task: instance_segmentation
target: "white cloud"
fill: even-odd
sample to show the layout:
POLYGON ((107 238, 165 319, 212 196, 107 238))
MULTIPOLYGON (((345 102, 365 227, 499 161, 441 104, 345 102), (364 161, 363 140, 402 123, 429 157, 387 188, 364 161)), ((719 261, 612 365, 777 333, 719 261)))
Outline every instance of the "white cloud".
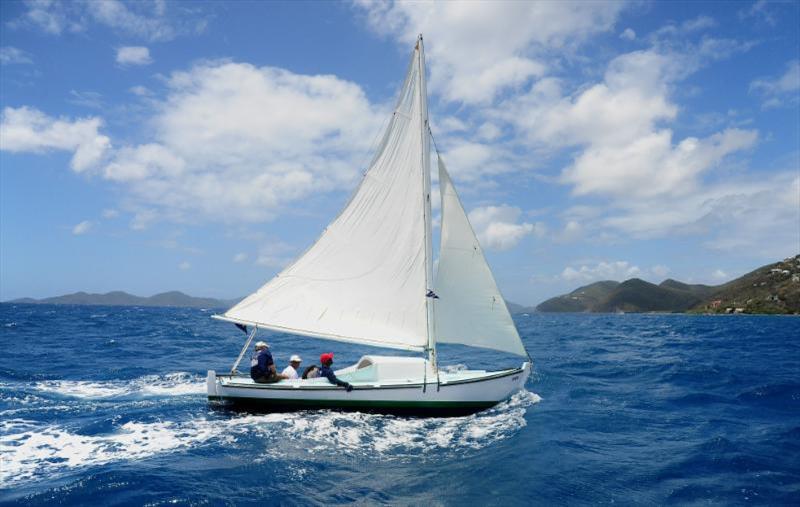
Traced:
POLYGON ((295 252, 295 248, 290 245, 279 240, 272 240, 261 247, 255 261, 255 264, 261 266, 269 268, 278 269, 282 268, 291 262, 293 258, 291 254, 295 252))
POLYGON ((636 34, 634 30, 628 27, 620 34, 620 38, 631 41, 636 39, 636 34))
POLYGON ((481 139, 487 141, 492 141, 501 136, 503 131, 495 124, 490 122, 486 122, 479 127, 476 132, 476 136, 481 139))
POLYGON ((697 187, 697 177, 703 172, 717 165, 729 154, 753 146, 758 138, 755 131, 729 129, 704 139, 686 138, 676 145, 672 144, 672 131, 665 129, 639 138, 624 146, 595 145, 583 152, 563 175, 564 181, 574 185, 574 192, 579 195, 594 193, 629 198, 646 198, 667 194, 684 194, 697 187))
POLYGON ((135 95, 142 97, 144 97, 152 95, 152 93, 149 89, 144 86, 140 85, 130 87, 129 91, 135 95))
POLYGON ((386 115, 370 104, 359 86, 329 75, 302 75, 275 68, 222 61, 204 63, 184 72, 176 72, 168 80, 169 95, 159 104, 149 124, 153 126, 153 142, 120 148, 102 171, 104 177, 125 184, 140 207, 155 210, 165 219, 182 221, 200 219, 258 221, 271 218, 282 205, 314 192, 353 187, 369 146, 386 115))
POLYGON ((565 225, 563 231, 555 238, 559 242, 570 242, 583 239, 585 232, 581 223, 575 220, 568 220, 565 225))
MULTIPOLYGON (((561 182, 571 185, 575 196, 591 195, 609 199, 605 210, 614 210, 592 220, 594 233, 612 228, 635 236, 673 233, 702 218, 709 194, 709 176, 732 155, 753 147, 758 139, 757 131, 729 128, 704 138, 688 137, 675 141, 672 130, 662 125, 676 118, 678 108, 670 99, 671 85, 703 62, 696 55, 688 59, 681 54, 665 53, 652 49, 624 54, 611 60, 602 82, 581 88, 572 96, 563 94, 561 81, 549 78, 540 80, 523 96, 508 100, 495 112, 498 116, 512 123, 531 145, 555 149, 576 149, 572 163, 562 171, 561 182)), ((582 237, 578 222, 572 219, 563 233, 555 238, 564 241, 582 237)), ((710 25, 708 20, 700 20, 681 30, 710 25)))
POLYGON ((187 261, 181 261, 183 262, 179 263, 178 268, 183 271, 188 270, 191 268, 191 263, 187 261))
POLYGON ((36 27, 49 34, 58 35, 65 31, 72 32, 79 32, 85 30, 85 21, 80 12, 81 5, 76 2, 64 2, 56 0, 27 0, 24 5, 28 9, 21 17, 10 22, 10 26, 15 27, 25 25, 36 27))
POLYGON ((149 50, 147 47, 139 46, 128 46, 126 47, 121 47, 117 49, 116 62, 122 65, 147 65, 153 62, 149 50))
POLYGON ((109 209, 104 209, 101 214, 102 217, 107 219, 111 219, 115 218, 119 216, 119 211, 115 209, 111 208, 107 208, 109 209))
POLYGON ((615 280, 619 281, 642 276, 643 272, 638 266, 632 265, 627 261, 618 261, 608 262, 602 261, 592 265, 582 265, 578 267, 567 266, 561 273, 561 278, 571 282, 576 281, 587 282, 603 280, 615 280))
MULTIPOLYGON (((755 18, 757 21, 762 22, 769 26, 775 26, 778 21, 778 16, 771 10, 771 6, 779 5, 779 2, 771 2, 767 0, 758 0, 751 5, 749 9, 741 9, 738 14, 740 19, 745 20, 749 18, 755 18)), ((787 3, 787 5, 791 5, 791 3, 787 3)))
POLYGON ((671 270, 667 266, 661 265, 656 265, 650 268, 650 272, 654 275, 660 278, 664 278, 669 274, 671 270))
POLYGON ((52 118, 38 110, 26 107, 14 108, 6 107, 3 111, 0 127, 0 150, 12 152, 41 152, 53 149, 74 152, 70 165, 75 172, 85 171, 100 162, 111 146, 109 138, 97 132, 104 122, 99 118, 95 117, 73 120, 52 118))
POLYGON ((625 2, 530 2, 508 1, 482 2, 384 2, 360 0, 355 2, 365 15, 369 26, 381 35, 391 35, 404 47, 410 48, 418 33, 432 34, 427 50, 431 69, 431 90, 442 95, 446 100, 470 103, 489 103, 502 92, 522 85, 532 77, 542 75, 546 69, 543 59, 547 51, 555 49, 565 52, 597 33, 610 30, 624 6, 625 2))
POLYGON ((729 277, 727 273, 720 269, 716 269, 711 275, 712 279, 719 281, 727 279, 729 277))
POLYGON ((82 235, 86 233, 91 229, 93 224, 89 220, 85 220, 75 225, 72 229, 72 235, 82 235))
POLYGON ((141 209, 135 213, 133 218, 130 223, 130 229, 137 231, 141 231, 146 229, 153 223, 159 219, 158 213, 152 209, 141 209))
POLYGON ((15 47, 9 46, 0 47, 0 65, 23 64, 32 64, 33 62, 32 57, 26 52, 15 47))
POLYGON ((100 93, 92 91, 84 91, 70 90, 70 97, 68 101, 73 104, 90 108, 99 109, 103 107, 102 95, 100 93))
POLYGON ((799 100, 798 95, 798 90, 800 90, 800 60, 792 60, 787 63, 785 72, 779 78, 763 78, 755 80, 750 84, 750 91, 759 95, 764 99, 763 108, 769 108, 790 105, 796 106, 799 100))
POLYGON ((469 219, 482 246, 489 249, 506 250, 513 248, 526 236, 532 233, 539 237, 543 236, 546 232, 544 224, 538 222, 534 224, 525 222, 518 223, 521 213, 520 208, 504 205, 499 206, 490 206, 475 208, 469 214, 469 219))
POLYGON ((249 256, 245 253, 241 252, 234 255, 233 259, 232 259, 234 263, 241 263, 246 261, 248 257, 249 256))
POLYGON ((124 2, 117 0, 100 0, 73 2, 54 0, 27 0, 24 4, 27 9, 20 17, 8 23, 13 28, 24 26, 36 28, 52 35, 59 35, 64 32, 81 32, 87 30, 93 22, 111 29, 121 35, 137 37, 149 41, 168 41, 180 35, 203 32, 207 24, 204 13, 199 9, 174 8, 167 12, 167 3, 159 0, 151 2, 124 2))
POLYGON ((128 181, 145 180, 155 174, 172 178, 178 178, 183 172, 186 165, 184 160, 176 156, 166 148, 158 144, 147 144, 134 147, 125 147, 117 151, 113 161, 103 169, 103 174, 107 179, 124 182, 128 181))

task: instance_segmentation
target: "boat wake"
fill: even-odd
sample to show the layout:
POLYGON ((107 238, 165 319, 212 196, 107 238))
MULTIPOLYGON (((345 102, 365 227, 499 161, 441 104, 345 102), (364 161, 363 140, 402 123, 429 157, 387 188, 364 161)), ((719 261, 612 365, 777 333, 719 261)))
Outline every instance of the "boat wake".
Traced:
MULTIPOLYGON (((403 418, 385 415, 328 411, 235 415, 214 413, 182 421, 127 421, 102 434, 84 434, 75 428, 19 418, 0 421, 0 488, 63 475, 75 469, 142 459, 170 453, 191 452, 200 447, 219 446, 227 449, 260 450, 253 460, 266 459, 335 459, 343 454, 364 459, 407 459, 432 458, 479 449, 513 436, 526 425, 525 416, 527 408, 539 402, 539 395, 522 390, 496 407, 467 417, 455 418, 403 418)), ((84 395, 109 395, 110 389, 70 385, 58 388, 70 392, 76 390, 84 395)))
POLYGON ((205 394, 205 379, 200 376, 184 372, 176 372, 163 375, 149 375, 128 381, 83 381, 63 380, 43 381, 35 383, 33 387, 36 391, 70 397, 88 399, 116 398, 125 397, 147 397, 196 395, 205 394))

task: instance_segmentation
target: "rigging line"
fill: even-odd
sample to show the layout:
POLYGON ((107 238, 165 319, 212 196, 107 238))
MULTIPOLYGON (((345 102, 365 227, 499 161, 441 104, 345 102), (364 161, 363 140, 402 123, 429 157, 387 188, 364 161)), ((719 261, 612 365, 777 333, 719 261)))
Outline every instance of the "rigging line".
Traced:
POLYGON ((441 154, 441 153, 438 149, 438 145, 437 145, 431 129, 429 123, 428 126, 428 132, 433 142, 434 147, 438 157, 440 158, 441 154))
POLYGON ((253 339, 256 335, 258 328, 258 326, 254 326, 253 332, 250 335, 245 343, 231 370, 231 375, 234 375, 238 373, 237 368, 243 358, 245 353, 253 339))

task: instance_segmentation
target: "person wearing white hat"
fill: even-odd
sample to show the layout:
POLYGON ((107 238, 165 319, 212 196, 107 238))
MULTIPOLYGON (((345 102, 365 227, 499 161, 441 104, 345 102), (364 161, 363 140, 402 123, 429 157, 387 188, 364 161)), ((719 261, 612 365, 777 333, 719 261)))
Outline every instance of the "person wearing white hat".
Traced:
POLYGON ((277 373, 272 355, 269 350, 269 346, 266 342, 260 341, 255 344, 255 352, 251 360, 251 378, 258 383, 273 383, 285 378, 287 378, 277 373))
POLYGON ((291 356, 290 360, 290 364, 281 372, 283 376, 288 379, 299 379, 298 371, 297 371, 301 364, 302 360, 297 354, 291 356))

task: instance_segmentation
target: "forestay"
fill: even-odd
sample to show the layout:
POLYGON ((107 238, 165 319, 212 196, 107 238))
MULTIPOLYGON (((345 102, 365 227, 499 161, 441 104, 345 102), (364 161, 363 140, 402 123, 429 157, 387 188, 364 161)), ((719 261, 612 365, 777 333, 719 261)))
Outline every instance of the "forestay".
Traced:
POLYGON ((527 354, 503 298, 500 293, 483 253, 443 162, 440 157, 438 161, 442 211, 441 247, 434 291, 439 297, 435 304, 435 322, 437 343, 455 343, 504 351, 523 356, 527 354))
POLYGON ((425 167, 423 128, 426 115, 420 72, 423 67, 417 45, 395 111, 376 154, 361 184, 343 211, 301 257, 253 294, 226 312, 222 319, 293 333, 395 348, 422 350, 428 345, 428 328, 426 304, 426 269, 430 259, 426 252, 427 231, 425 212, 425 167))

